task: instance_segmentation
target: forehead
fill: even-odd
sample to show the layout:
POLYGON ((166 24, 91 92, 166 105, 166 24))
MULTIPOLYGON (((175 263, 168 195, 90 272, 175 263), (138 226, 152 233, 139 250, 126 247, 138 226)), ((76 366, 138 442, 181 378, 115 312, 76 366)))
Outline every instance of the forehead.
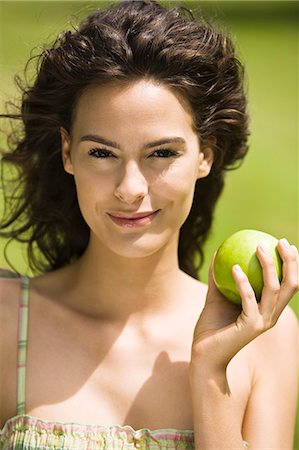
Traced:
POLYGON ((124 83, 114 82, 103 85, 92 85, 87 87, 81 95, 77 103, 74 113, 74 117, 73 126, 78 128, 89 126, 91 127, 114 126, 130 127, 140 125, 160 124, 166 126, 177 126, 193 128, 194 123, 192 113, 186 99, 182 97, 179 93, 161 83, 145 80, 124 83))

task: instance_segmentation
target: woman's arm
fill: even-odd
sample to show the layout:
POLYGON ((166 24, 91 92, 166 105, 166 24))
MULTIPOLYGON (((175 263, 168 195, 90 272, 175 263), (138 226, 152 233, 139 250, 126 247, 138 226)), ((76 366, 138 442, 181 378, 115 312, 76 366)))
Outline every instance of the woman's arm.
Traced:
POLYGON ((10 273, 5 275, 2 271, 0 278, 0 430, 9 417, 13 417, 16 413, 16 378, 17 356, 18 311, 20 293, 20 283, 18 279, 10 273))
POLYGON ((251 449, 293 450, 293 444, 298 388, 298 346, 298 324, 296 316, 291 309, 287 308, 282 314, 277 323, 272 329, 258 338, 253 342, 254 368, 255 366, 254 383, 246 411, 243 428, 243 437, 250 442, 251 449))
MULTIPOLYGON (((227 367, 232 358, 249 343, 255 339, 254 345, 258 346, 258 339, 261 343, 267 339, 261 335, 274 327, 291 298, 298 289, 298 250, 293 246, 289 246, 280 241, 278 247, 283 263, 283 279, 280 286, 277 276, 275 267, 271 256, 258 247, 257 253, 263 269, 264 287, 261 302, 257 303, 252 289, 244 273, 235 268, 233 274, 242 298, 242 310, 237 306, 229 302, 220 295, 216 288, 210 270, 209 288, 205 307, 200 317, 195 330, 190 368, 190 380, 192 392, 195 439, 195 445, 198 450, 227 449, 243 449, 243 438, 242 434, 243 412, 237 398, 234 394, 234 386, 229 386, 227 375, 227 367)), ((269 349, 273 349, 275 341, 274 333, 282 334, 277 323, 276 330, 270 330, 267 338, 269 349)), ((277 384, 280 376, 273 370, 272 377, 272 383, 277 384)), ((254 435, 254 431, 251 426, 250 435, 247 427, 246 435, 251 439, 254 435)), ((264 441, 268 448, 267 439, 271 437, 268 431, 264 435, 264 441)), ((269 404, 264 410, 264 414, 273 407, 269 404)), ((291 358, 297 359, 296 353, 292 353, 291 358)), ((276 448, 281 447, 277 440, 276 448)), ((293 405, 290 410, 293 415, 293 405)), ((251 410, 253 415, 255 411, 251 410)))
POLYGON ((195 450, 240 450, 244 448, 244 443, 242 433, 242 421, 243 417, 242 408, 233 392, 231 391, 225 371, 215 371, 201 360, 197 363, 192 362, 191 366, 190 375, 193 405, 193 413, 195 440, 195 450))

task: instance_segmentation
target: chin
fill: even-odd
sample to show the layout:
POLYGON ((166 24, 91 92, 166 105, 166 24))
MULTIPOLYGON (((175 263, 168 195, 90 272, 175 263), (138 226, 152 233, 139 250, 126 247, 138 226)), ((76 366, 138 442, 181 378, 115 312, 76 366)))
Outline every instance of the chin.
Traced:
POLYGON ((151 246, 149 242, 146 246, 146 244, 136 244, 128 246, 111 246, 110 249, 115 255, 120 255, 118 256, 126 258, 131 259, 137 259, 146 258, 151 256, 156 253, 157 253, 164 247, 162 243, 161 246, 157 245, 158 243, 157 242, 151 246))
POLYGON ((148 234, 143 236, 135 237, 132 236, 129 240, 127 235, 125 239, 109 239, 108 236, 106 240, 102 241, 102 245, 110 252, 121 257, 131 259, 137 259, 146 258, 151 256, 160 252, 167 247, 173 242, 174 236, 166 236, 164 232, 160 234, 148 234))

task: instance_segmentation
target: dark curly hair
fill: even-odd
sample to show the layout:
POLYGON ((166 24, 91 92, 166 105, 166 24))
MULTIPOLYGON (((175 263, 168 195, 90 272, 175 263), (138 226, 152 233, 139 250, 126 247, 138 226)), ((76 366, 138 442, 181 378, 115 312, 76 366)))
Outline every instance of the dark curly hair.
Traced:
POLYGON ((181 228, 178 251, 180 267, 196 279, 203 260, 203 246, 211 226, 215 205, 224 185, 224 170, 230 168, 243 158, 247 151, 248 125, 243 66, 237 58, 231 39, 223 31, 218 31, 202 17, 196 19, 188 9, 178 6, 168 9, 151 0, 129 0, 110 5, 108 8, 91 13, 74 32, 67 31, 60 35, 52 46, 44 50, 38 59, 37 74, 34 83, 28 87, 19 82, 22 92, 22 102, 20 111, 0 115, 20 122, 8 136, 9 151, 2 151, 2 175, 4 163, 17 168, 18 174, 14 181, 16 187, 11 193, 2 176, 6 210, 0 226, 0 236, 27 243, 29 264, 34 273, 56 269, 74 261, 85 251, 89 238, 89 229, 82 216, 78 204, 74 181, 64 170, 60 152, 61 145, 60 126, 71 132, 72 113, 83 90, 90 84, 103 84, 112 81, 128 81, 146 78, 160 82, 183 95, 191 107, 197 132, 202 146, 212 142, 214 161, 210 175, 197 181, 192 208, 187 219, 181 228))

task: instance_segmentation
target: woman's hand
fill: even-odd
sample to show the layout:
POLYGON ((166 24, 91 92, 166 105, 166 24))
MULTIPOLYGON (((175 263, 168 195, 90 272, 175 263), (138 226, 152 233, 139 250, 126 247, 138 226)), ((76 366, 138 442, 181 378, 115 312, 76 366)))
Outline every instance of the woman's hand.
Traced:
POLYGON ((285 307, 298 289, 298 264, 299 260, 297 247, 289 244, 285 239, 281 239, 278 244, 278 250, 283 262, 283 278, 280 285, 274 262, 271 255, 260 245, 257 249, 257 256, 262 267, 264 284, 261 301, 257 304, 254 292, 246 276, 238 265, 233 267, 233 276, 239 290, 242 300, 242 307, 229 302, 217 289, 212 276, 213 264, 211 264, 209 278, 209 286, 205 306, 195 328, 192 349, 192 359, 194 363, 198 358, 202 364, 203 359, 210 369, 222 370, 226 368, 229 362, 242 348, 259 335, 274 326, 285 307))

